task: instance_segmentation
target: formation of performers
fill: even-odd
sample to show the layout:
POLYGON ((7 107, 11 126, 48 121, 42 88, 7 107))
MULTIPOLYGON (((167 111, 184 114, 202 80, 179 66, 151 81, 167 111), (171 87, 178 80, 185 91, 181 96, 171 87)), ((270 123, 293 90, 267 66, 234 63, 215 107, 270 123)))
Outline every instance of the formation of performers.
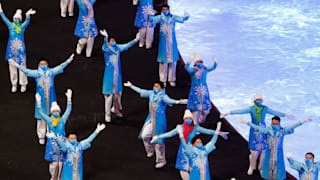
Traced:
MULTIPOLYGON (((228 132, 220 131, 222 122, 218 122, 216 130, 207 129, 200 126, 204 122, 212 107, 206 80, 208 73, 217 68, 217 62, 214 56, 212 66, 205 66, 203 60, 199 55, 193 54, 185 65, 185 70, 190 74, 192 82, 188 99, 174 100, 167 95, 165 89, 167 85, 176 87, 176 66, 179 59, 175 29, 175 24, 187 21, 190 15, 186 13, 182 16, 172 15, 168 5, 162 6, 161 12, 158 16, 153 8, 153 0, 133 0, 133 5, 139 5, 134 25, 139 29, 135 39, 125 44, 117 44, 117 40, 108 34, 105 29, 98 31, 95 21, 93 7, 96 0, 75 0, 80 9, 74 35, 80 38, 74 52, 80 55, 86 46, 85 54, 87 58, 91 57, 95 37, 100 33, 104 38, 102 49, 105 60, 105 68, 102 92, 105 99, 105 122, 111 122, 111 113, 122 118, 122 110, 121 97, 123 89, 120 54, 139 42, 139 47, 152 48, 154 29, 158 23, 160 27, 158 59, 160 81, 155 81, 150 90, 141 89, 128 81, 123 85, 138 93, 143 98, 149 98, 149 112, 139 136, 143 142, 148 158, 156 156, 156 163, 155 168, 161 168, 166 165, 165 152, 165 139, 178 135, 181 142, 177 155, 176 166, 183 180, 210 180, 208 154, 216 149, 215 144, 219 136, 227 140, 228 132), (166 132, 166 105, 172 106, 174 104, 187 104, 182 123, 177 125, 175 129, 166 132), (200 137, 200 133, 213 136, 210 142, 204 145, 200 137)), ((9 30, 9 37, 6 56, 9 66, 12 93, 17 92, 19 78, 20 91, 25 93, 28 81, 27 77, 35 78, 36 84, 36 91, 35 118, 37 122, 37 133, 40 145, 46 143, 45 158, 49 163, 49 172, 52 180, 83 180, 82 151, 90 148, 90 144, 105 127, 105 124, 98 124, 96 129, 86 140, 78 141, 76 132, 65 133, 65 125, 72 111, 72 89, 66 90, 67 104, 66 111, 62 114, 56 98, 54 82, 55 76, 63 73, 63 71, 74 59, 73 53, 65 62, 51 69, 45 57, 39 59, 38 69, 28 69, 26 51, 24 39, 24 33, 30 21, 30 16, 36 14, 35 10, 31 9, 26 12, 26 20, 22 23, 22 11, 18 9, 14 15, 12 23, 4 14, 0 3, 0 16, 6 24, 9 30)), ((295 120, 295 116, 276 111, 263 104, 263 97, 258 93, 254 96, 253 105, 245 109, 235 110, 221 114, 221 119, 230 114, 250 114, 251 121, 239 118, 239 122, 250 125, 249 148, 251 152, 249 158, 250 165, 247 173, 251 176, 258 165, 262 178, 273 180, 282 180, 286 178, 283 150, 283 136, 294 133, 294 129, 311 120, 306 119, 287 127, 281 127, 280 122, 280 117, 287 117, 295 120), (271 126, 266 127, 265 118, 266 114, 276 115, 272 118, 271 126)), ((317 180, 320 167, 320 162, 314 162, 314 153, 308 152, 305 156, 305 163, 294 161, 291 154, 286 155, 291 167, 299 172, 301 180, 317 180)), ((61 17, 73 16, 74 0, 61 0, 61 17)))

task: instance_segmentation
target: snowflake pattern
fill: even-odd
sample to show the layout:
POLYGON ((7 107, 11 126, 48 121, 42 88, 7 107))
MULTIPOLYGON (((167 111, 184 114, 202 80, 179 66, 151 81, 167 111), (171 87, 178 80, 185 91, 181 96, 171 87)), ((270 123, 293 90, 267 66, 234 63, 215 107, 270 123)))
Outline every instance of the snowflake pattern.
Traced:
POLYGON ((198 85, 200 86, 196 86, 195 89, 195 95, 198 96, 206 96, 208 93, 207 87, 203 85, 198 85))
POLYGON ((9 47, 16 53, 21 49, 23 49, 23 42, 17 38, 15 39, 10 41, 11 46, 9 47))

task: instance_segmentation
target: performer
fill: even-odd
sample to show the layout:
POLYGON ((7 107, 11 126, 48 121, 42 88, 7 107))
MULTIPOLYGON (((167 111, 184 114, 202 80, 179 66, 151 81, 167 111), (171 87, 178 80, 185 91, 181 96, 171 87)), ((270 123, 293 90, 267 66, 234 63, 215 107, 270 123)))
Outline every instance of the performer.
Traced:
POLYGON ((86 139, 79 142, 77 140, 77 134, 75 133, 69 133, 68 138, 67 136, 67 141, 61 141, 58 137, 57 139, 55 133, 50 133, 48 136, 51 138, 55 139, 60 149, 63 153, 63 165, 62 176, 62 180, 82 180, 83 178, 83 168, 82 157, 83 151, 91 147, 91 143, 101 131, 105 128, 105 124, 98 124, 96 129, 94 133, 93 133, 86 139))
POLYGON ((154 12, 150 12, 148 18, 152 24, 156 24, 160 23, 160 28, 159 49, 157 62, 159 63, 159 71, 160 81, 164 83, 165 87, 167 81, 171 84, 169 85, 175 87, 176 75, 176 65, 179 57, 176 38, 175 31, 175 26, 176 22, 181 23, 189 19, 190 14, 185 13, 184 17, 182 17, 170 14, 170 9, 168 5, 164 5, 162 8, 162 12, 161 15, 154 16, 154 12))
POLYGON ((140 36, 140 40, 139 47, 143 47, 146 43, 146 48, 148 49, 152 47, 153 38, 154 34, 154 29, 155 25, 149 22, 148 19, 148 15, 150 12, 154 12, 153 5, 153 0, 133 0, 133 5, 138 5, 139 3, 138 9, 136 14, 135 23, 135 27, 139 28, 140 36))
POLYGON ((99 32, 104 36, 104 43, 102 49, 104 53, 105 61, 105 69, 103 81, 103 90, 102 92, 104 96, 105 100, 105 122, 111 122, 111 112, 110 114, 112 102, 113 102, 113 107, 112 109, 118 117, 123 117, 121 112, 122 108, 121 101, 122 89, 123 91, 122 82, 121 64, 120 59, 120 53, 126 50, 131 47, 139 41, 139 32, 135 39, 126 44, 117 44, 114 37, 109 37, 108 41, 108 34, 105 29, 99 32))
POLYGON ((306 119, 298 122, 290 126, 286 127, 280 127, 280 117, 274 116, 271 123, 271 127, 266 127, 260 126, 248 121, 243 119, 239 119, 240 124, 241 123, 247 124, 251 127, 257 130, 257 133, 261 134, 265 134, 267 137, 268 146, 266 150, 261 176, 262 178, 270 180, 281 180, 286 179, 286 174, 283 153, 283 140, 284 136, 290 134, 294 133, 294 129, 309 121, 313 119, 306 119))
MULTIPOLYGON (((52 102, 56 101, 55 89, 54 84, 54 79, 56 75, 63 73, 64 68, 72 62, 74 55, 72 54, 65 62, 53 68, 49 68, 47 60, 44 59, 46 58, 40 58, 39 64, 38 65, 38 69, 34 70, 28 69, 20 65, 13 60, 11 58, 9 61, 10 65, 17 67, 20 70, 25 73, 26 76, 30 77, 35 78, 36 84, 36 91, 41 97, 41 106, 42 112, 48 115, 51 108, 51 106, 52 102)), ((39 140, 40 145, 45 143, 46 125, 45 121, 41 118, 36 104, 35 106, 35 119, 37 119, 37 133, 39 140)))
MULTIPOLYGON (((190 110, 186 108, 183 118, 184 120, 183 124, 177 125, 178 128, 180 126, 183 130, 183 136, 187 144, 190 144, 192 139, 198 134, 201 133, 209 135, 214 135, 215 131, 213 130, 204 128, 198 125, 194 125, 193 122, 193 116, 190 110)), ((186 154, 182 149, 183 149, 181 144, 180 144, 177 156, 176 164, 175 168, 180 170, 180 174, 182 179, 185 180, 189 180, 189 168, 190 170, 189 162, 188 158, 186 154)), ((154 143, 156 140, 161 139, 169 138, 174 136, 178 134, 178 132, 177 128, 163 134, 156 136, 153 137, 151 143, 154 143)), ((228 132, 220 132, 219 136, 220 135, 226 139, 228 138, 227 136, 228 132)))
POLYGON ((290 166, 293 170, 294 169, 299 172, 299 176, 300 180, 318 180, 318 173, 320 170, 320 161, 316 162, 314 162, 314 154, 310 152, 307 152, 305 156, 305 163, 302 163, 297 161, 292 158, 292 154, 291 153, 287 153, 287 158, 290 164, 290 166))
MULTIPOLYGON (((230 112, 223 113, 220 117, 220 118, 224 118, 226 116, 230 114, 234 115, 235 114, 250 114, 251 118, 251 122, 256 125, 263 127, 265 127, 265 118, 266 114, 271 114, 277 116, 283 117, 285 116, 289 118, 290 119, 295 119, 295 117, 291 115, 276 111, 263 104, 263 99, 261 94, 257 93, 254 98, 253 103, 254 101, 254 105, 244 109, 230 111, 230 112)), ((256 169, 256 164, 259 157, 260 160, 260 164, 259 162, 258 168, 261 173, 262 169, 262 166, 264 162, 265 152, 266 147, 267 149, 266 137, 264 134, 260 134, 256 129, 252 128, 250 128, 249 141, 249 148, 250 152, 249 159, 250 164, 247 173, 248 175, 252 175, 254 170, 256 169)))
POLYGON ((77 23, 75 30, 75 36, 76 36, 80 38, 78 42, 76 50, 77 54, 81 54, 82 50, 86 44, 86 56, 87 58, 91 57, 93 47, 95 38, 98 34, 97 26, 96 25, 94 15, 94 11, 93 6, 96 0, 76 0, 77 3, 79 7, 79 15, 77 23))
MULTIPOLYGON (((42 112, 41 103, 41 97, 37 92, 36 95, 36 100, 39 113, 41 117, 47 124, 49 129, 49 133, 54 133, 59 140, 63 142, 64 142, 66 138, 65 131, 65 125, 71 113, 72 107, 71 96, 72 98, 72 92, 69 88, 66 93, 67 99, 67 107, 65 113, 61 116, 60 117, 61 110, 57 103, 58 102, 52 102, 51 109, 51 115, 50 117, 46 114, 42 112)), ((62 162, 63 158, 62 157, 62 153, 59 148, 57 144, 52 138, 48 138, 47 141, 45 153, 45 158, 49 163, 49 172, 51 176, 51 180, 60 180, 61 178, 62 162)))
POLYGON ((206 81, 207 75, 207 73, 216 69, 217 65, 216 59, 214 56, 213 60, 214 62, 213 66, 209 67, 204 66, 202 58, 198 55, 193 54, 190 58, 185 66, 186 71, 191 75, 191 82, 192 82, 190 91, 188 99, 189 99, 188 103, 187 108, 191 110, 194 117, 194 123, 195 125, 199 125, 199 123, 203 123, 206 119, 206 117, 209 113, 212 107, 209 92, 206 81), (192 60, 195 60, 194 64, 194 68, 190 65, 192 60))
POLYGON ((166 130, 166 116, 165 112, 167 105, 171 106, 173 104, 187 104, 187 100, 183 99, 184 100, 176 100, 172 99, 165 93, 164 84, 159 81, 155 81, 153 88, 153 90, 147 90, 141 89, 135 86, 130 82, 125 83, 124 86, 129 87, 138 93, 139 93, 142 98, 149 98, 149 112, 148 116, 140 133, 139 138, 142 139, 147 153, 147 157, 152 157, 156 150, 156 168, 161 168, 166 165, 165 154, 165 139, 160 139, 156 141, 156 145, 154 145, 150 142, 153 136, 163 134, 166 130))
POLYGON ((66 14, 68 10, 68 12, 70 17, 72 17, 74 14, 74 0, 60 0, 60 1, 61 17, 65 18, 67 14, 66 14))
POLYGON ((209 143, 204 146, 203 146, 201 138, 199 136, 195 136, 191 141, 192 145, 187 144, 185 140, 185 138, 183 134, 183 129, 181 126, 177 126, 177 130, 179 133, 180 140, 184 151, 187 155, 189 157, 190 167, 190 180, 210 180, 210 173, 208 159, 208 154, 212 152, 212 151, 216 149, 215 144, 218 138, 218 136, 221 126, 221 122, 217 122, 217 128, 213 137, 209 143))
MULTIPOLYGON (((16 12, 13 17, 13 22, 10 21, 4 14, 0 2, 0 15, 3 20, 7 26, 9 30, 9 38, 6 52, 6 56, 5 58, 7 62, 10 58, 11 59, 21 66, 26 68, 26 61, 27 61, 25 44, 24 37, 24 33, 26 29, 30 22, 30 15, 32 15, 36 14, 36 11, 32 9, 28 10, 26 14, 26 19, 22 24, 22 10, 17 8, 16 12)), ((12 65, 9 64, 9 68, 11 84, 12 84, 11 92, 14 93, 17 91, 18 77, 18 71, 16 67, 12 65)), ((19 71, 19 83, 21 87, 20 91, 25 93, 28 82, 28 80, 25 74, 21 71, 19 71)))

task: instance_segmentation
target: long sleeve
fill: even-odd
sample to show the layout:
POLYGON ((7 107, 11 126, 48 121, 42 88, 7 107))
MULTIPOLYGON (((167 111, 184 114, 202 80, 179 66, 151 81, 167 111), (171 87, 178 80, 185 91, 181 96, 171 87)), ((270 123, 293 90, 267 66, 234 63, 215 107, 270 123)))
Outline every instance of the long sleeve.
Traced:
POLYGON ((28 69, 19 65, 18 68, 20 70, 27 76, 29 77, 36 78, 38 76, 38 72, 39 71, 35 70, 28 69))
POLYGON ((217 63, 216 62, 211 66, 207 67, 207 71, 209 72, 215 70, 217 67, 217 63))
POLYGON ((314 164, 318 169, 320 172, 320 161, 315 162, 314 164))
POLYGON ((300 121, 290 126, 286 127, 283 129, 285 135, 286 134, 292 134, 294 131, 294 129, 302 125, 302 124, 300 121))
POLYGON ((37 107, 39 111, 40 116, 49 126, 52 122, 52 119, 47 115, 44 113, 43 112, 41 107, 37 107))
POLYGON ((267 114, 268 113, 276 116, 283 117, 285 116, 285 113, 279 112, 272 109, 266 106, 265 106, 267 114))
POLYGON ((108 39, 106 38, 104 38, 104 43, 102 47, 102 49, 104 53, 108 53, 110 50, 108 47, 108 39))
POLYGON ((178 131, 175 129, 177 128, 173 129, 170 131, 160 135, 159 137, 162 139, 164 138, 168 138, 172 137, 176 135, 178 135, 178 131))
POLYGON ((132 91, 133 90, 140 94, 141 97, 145 98, 150 97, 150 96, 152 93, 152 91, 150 90, 145 90, 137 87, 133 85, 131 87, 132 91))
POLYGON ((215 130, 204 128, 200 126, 198 126, 197 129, 198 132, 204 134, 211 135, 215 134, 215 130))
POLYGON ((189 74, 193 74, 195 71, 195 69, 194 68, 190 66, 190 63, 186 63, 188 64, 185 64, 185 68, 186 70, 189 74))
POLYGON ((163 96, 163 99, 162 100, 167 104, 170 106, 173 104, 178 104, 178 101, 171 98, 167 95, 163 96))
POLYGON ((269 132, 267 128, 265 127, 258 126, 250 122, 248 122, 248 125, 253 128, 259 131, 259 133, 264 134, 268 134, 269 132))
POLYGON ((192 154, 192 147, 188 145, 183 137, 179 137, 180 139, 181 144, 185 153, 190 157, 192 154))
POLYGON ((119 45, 118 46, 120 52, 128 50, 128 49, 137 43, 137 41, 133 40, 125 44, 119 45))
POLYGON ((72 109, 72 103, 68 103, 67 106, 66 110, 62 117, 60 118, 62 119, 64 124, 65 124, 69 117, 71 113, 72 109))
POLYGON ((8 27, 12 24, 11 23, 8 19, 3 12, 1 13, 0 14, 0 15, 3 20, 8 27))
POLYGON ((159 23, 161 19, 161 15, 153 16, 155 15, 150 15, 149 14, 148 19, 152 24, 158 24, 159 23))
POLYGON ((95 4, 96 0, 90 0, 90 2, 93 6, 95 4))
POLYGON ((24 29, 29 25, 30 21, 30 17, 27 17, 25 21, 21 24, 21 29, 24 29))
POLYGON ((291 168, 296 170, 299 171, 301 170, 303 164, 297 161, 292 158, 288 158, 288 162, 289 162, 291 168))
POLYGON ((205 145, 205 150, 206 148, 207 153, 209 153, 216 149, 215 144, 218 138, 218 134, 215 134, 212 138, 210 142, 205 145))
POLYGON ((173 17, 175 21, 181 23, 185 23, 183 22, 189 19, 189 16, 178 16, 174 15, 173 17))
POLYGON ((86 139, 81 141, 80 144, 80 145, 83 149, 84 150, 85 150, 91 147, 91 142, 95 139, 98 134, 99 133, 95 132, 93 133, 86 139))
POLYGON ((61 64, 57 66, 52 69, 53 74, 56 75, 63 73, 64 68, 65 68, 70 64, 67 60, 61 64))
POLYGON ((249 107, 247 108, 235 110, 232 110, 231 112, 232 116, 234 114, 246 114, 250 113, 250 108, 249 107))
POLYGON ((56 143, 57 142, 59 149, 63 152, 67 152, 67 148, 65 143, 60 141, 58 138, 55 138, 56 143))

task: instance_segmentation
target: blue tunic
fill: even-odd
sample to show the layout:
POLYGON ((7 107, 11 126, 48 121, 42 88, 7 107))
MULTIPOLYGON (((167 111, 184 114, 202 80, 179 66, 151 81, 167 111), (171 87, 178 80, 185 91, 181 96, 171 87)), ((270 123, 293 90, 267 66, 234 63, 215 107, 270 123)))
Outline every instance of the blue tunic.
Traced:
POLYGON ((148 16, 151 23, 156 24, 160 23, 160 31, 159 44, 159 48, 157 62, 162 63, 171 63, 176 62, 179 60, 179 56, 175 32, 175 26, 176 22, 182 23, 188 19, 190 17, 183 17, 172 15, 171 14, 167 16, 166 17, 163 13, 160 15, 154 16, 152 15, 148 16))
MULTIPOLYGON (((70 63, 66 60, 65 62, 54 68, 49 68, 45 71, 43 71, 40 67, 36 70, 32 70, 25 68, 21 66, 18 66, 19 69, 24 72, 26 76, 30 77, 35 78, 35 79, 37 86, 36 91, 41 97, 41 105, 43 113, 48 114, 49 111, 51 107, 51 103, 55 101, 56 101, 56 97, 54 83, 54 79, 56 75, 63 73, 63 69, 70 63)), ((37 119, 41 119, 41 117, 38 110, 36 103, 35 106, 35 118, 37 119)))
POLYGON ((197 70, 193 67, 190 66, 190 62, 185 65, 185 68, 187 71, 191 76, 191 82, 192 82, 189 94, 187 108, 194 111, 207 111, 211 109, 212 108, 209 91, 206 83, 207 73, 216 69, 217 65, 216 63, 211 67, 208 68, 204 67, 204 69, 199 79, 197 79, 196 74, 197 70))
MULTIPOLYGON (((266 114, 270 114, 282 117, 286 116, 285 115, 285 114, 274 110, 265 105, 261 106, 263 107, 261 114, 261 120, 260 124, 257 120, 257 112, 254 106, 254 105, 244 109, 236 110, 231 111, 231 114, 246 114, 250 113, 251 118, 251 122, 256 125, 258 125, 262 127, 265 127, 265 118, 266 114)), ((249 141, 249 149, 255 151, 259 151, 263 150, 267 148, 266 140, 266 136, 262 134, 261 134, 256 130, 254 128, 250 128, 249 141)))
MULTIPOLYGON (((167 95, 166 94, 164 89, 156 94, 153 90, 144 90, 134 86, 130 87, 135 91, 140 94, 141 97, 145 98, 149 98, 149 113, 147 119, 145 120, 144 127, 148 124, 150 123, 154 126, 152 127, 153 131, 153 136, 160 135, 166 132, 166 107, 167 105, 171 106, 173 104, 178 104, 177 100, 172 99, 167 95)), ((166 141, 163 139, 159 139, 153 143, 162 144, 166 141)), ((139 136, 141 138, 142 133, 144 129, 142 129, 139 136)))
POLYGON ((122 86, 122 76, 121 69, 120 52, 125 51, 136 43, 134 40, 126 44, 118 45, 116 47, 110 46, 108 44, 108 39, 106 38, 105 37, 104 42, 102 49, 104 53, 105 63, 105 69, 104 73, 103 84, 102 93, 106 95, 110 95, 114 93, 122 92, 123 87, 122 86))
MULTIPOLYGON (((60 141, 64 142, 66 138, 65 131, 65 125, 71 113, 72 107, 72 103, 68 103, 67 108, 65 112, 56 126, 57 127, 53 127, 52 124, 53 121, 51 117, 50 117, 44 113, 43 113, 41 108, 38 108, 40 116, 47 124, 49 128, 49 133, 53 133, 52 132, 58 137, 60 141)), ((45 153, 45 160, 50 161, 62 161, 62 153, 59 148, 57 144, 54 139, 50 138, 48 138, 47 141, 45 153)))
POLYGON ((25 30, 30 22, 30 17, 27 17, 25 21, 20 25, 21 31, 21 32, 19 35, 14 27, 14 23, 10 22, 4 14, 5 13, 0 13, 0 15, 7 26, 9 30, 9 38, 7 46, 6 55, 6 61, 10 60, 8 59, 13 59, 16 63, 21 64, 26 64, 26 59, 27 61, 26 54, 25 43, 24 38, 24 34, 25 30))
MULTIPOLYGON (((188 158, 186 154, 183 150, 182 145, 180 144, 177 156, 175 168, 180 170, 189 171, 189 162, 188 158)), ((215 133, 215 131, 210 129, 207 129, 197 125, 194 125, 194 126, 193 130, 189 132, 188 137, 188 141, 185 143, 190 144, 191 144, 191 140, 199 133, 210 135, 216 134, 215 133)), ((159 138, 163 138, 163 139, 172 137, 179 134, 176 128, 159 136, 161 137, 159 138)), ((183 125, 180 125, 182 128, 183 130, 183 125)))
POLYGON ((153 0, 139 0, 139 6, 136 15, 135 23, 135 27, 140 28, 145 28, 149 26, 151 28, 155 26, 154 24, 150 23, 149 24, 148 17, 148 13, 153 11, 153 0))
MULTIPOLYGON (((82 0, 76 0, 77 3, 79 8, 79 14, 75 30, 75 36, 82 38, 86 38, 95 37, 98 35, 98 32, 94 17, 88 17, 88 10, 87 6, 83 4, 82 0)), ((90 2, 92 5, 93 6, 96 0, 90 0, 90 2)))
POLYGON ((56 139, 57 143, 58 143, 59 147, 63 153, 63 163, 62 180, 82 180, 83 178, 83 168, 82 157, 83 151, 91 147, 91 143, 98 134, 97 132, 94 132, 86 139, 79 142, 75 145, 70 144, 68 141, 63 142, 58 139, 56 139))
POLYGON ((210 175, 208 159, 208 154, 212 152, 212 151, 216 149, 215 144, 219 135, 215 134, 209 143, 205 145, 203 149, 200 149, 186 143, 184 138, 180 136, 180 140, 185 153, 186 153, 189 159, 190 167, 190 180, 210 180, 210 175))
POLYGON ((308 167, 305 163, 302 163, 297 161, 292 158, 288 158, 289 164, 290 162, 290 167, 294 169, 299 172, 299 176, 300 180, 318 180, 318 173, 320 170, 320 161, 318 162, 313 163, 312 165, 308 167))
POLYGON ((285 128, 281 127, 280 128, 279 130, 275 130, 271 127, 261 127, 249 122, 248 125, 257 130, 258 130, 258 133, 267 135, 267 144, 268 146, 266 150, 265 158, 262 170, 262 175, 261 173, 262 178, 266 179, 273 178, 269 175, 272 170, 276 171, 276 175, 275 180, 281 180, 286 179, 286 175, 284 159, 283 154, 283 139, 285 135, 291 134, 293 133, 295 128, 302 125, 301 121, 291 126, 285 128))

